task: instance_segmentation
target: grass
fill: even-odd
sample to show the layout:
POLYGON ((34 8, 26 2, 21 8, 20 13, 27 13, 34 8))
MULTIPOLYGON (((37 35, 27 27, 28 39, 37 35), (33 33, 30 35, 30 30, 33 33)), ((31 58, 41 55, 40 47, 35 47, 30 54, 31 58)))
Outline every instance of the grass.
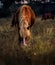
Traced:
POLYGON ((38 20, 37 18, 34 24, 31 29, 31 33, 30 46, 26 47, 21 44, 22 45, 18 45, 21 43, 18 43, 18 36, 17 29, 15 28, 13 28, 9 25, 11 25, 11 22, 12 18, 8 18, 4 19, 5 18, 1 19, 0 20, 0 64, 2 65, 2 63, 6 65, 55 65, 54 63, 55 61, 55 20, 42 20, 38 18, 38 20))

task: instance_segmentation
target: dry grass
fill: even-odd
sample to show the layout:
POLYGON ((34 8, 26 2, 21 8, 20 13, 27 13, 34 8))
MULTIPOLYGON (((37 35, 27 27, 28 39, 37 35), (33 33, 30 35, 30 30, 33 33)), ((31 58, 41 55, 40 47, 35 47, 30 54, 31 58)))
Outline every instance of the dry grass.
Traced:
POLYGON ((27 47, 23 46, 21 43, 21 46, 19 42, 18 44, 18 36, 17 29, 15 28, 13 28, 9 25, 11 25, 11 20, 13 19, 9 18, 3 19, 5 18, 1 19, 0 20, 0 57, 1 61, 0 62, 1 65, 55 65, 54 63, 55 61, 55 20, 48 20, 44 21, 46 20, 41 20, 41 18, 36 19, 35 23, 31 29, 32 34, 31 35, 30 45, 27 47), (1 62, 3 63, 5 64, 1 64, 1 62))

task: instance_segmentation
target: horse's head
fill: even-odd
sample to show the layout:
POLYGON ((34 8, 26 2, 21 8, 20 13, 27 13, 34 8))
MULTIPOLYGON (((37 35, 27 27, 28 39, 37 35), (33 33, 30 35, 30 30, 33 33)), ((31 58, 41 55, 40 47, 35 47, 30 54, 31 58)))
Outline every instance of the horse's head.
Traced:
POLYGON ((28 42, 26 41, 30 39, 30 33, 29 24, 27 20, 23 17, 23 19, 22 17, 19 23, 20 32, 19 30, 20 35, 23 39, 23 41, 24 45, 28 45, 26 43, 28 42))

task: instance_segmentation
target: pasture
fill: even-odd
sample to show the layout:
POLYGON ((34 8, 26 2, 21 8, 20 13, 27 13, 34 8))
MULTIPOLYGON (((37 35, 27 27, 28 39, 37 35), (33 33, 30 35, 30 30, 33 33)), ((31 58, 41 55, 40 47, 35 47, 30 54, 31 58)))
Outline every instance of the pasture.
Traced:
POLYGON ((30 45, 27 47, 26 47, 21 44, 20 46, 20 43, 18 41, 18 35, 17 28, 14 27, 13 29, 10 25, 11 25, 12 16, 11 18, 0 18, 0 65, 55 65, 55 18, 54 20, 50 19, 46 20, 41 20, 41 17, 36 18, 36 20, 34 24, 31 29, 31 34, 30 45))

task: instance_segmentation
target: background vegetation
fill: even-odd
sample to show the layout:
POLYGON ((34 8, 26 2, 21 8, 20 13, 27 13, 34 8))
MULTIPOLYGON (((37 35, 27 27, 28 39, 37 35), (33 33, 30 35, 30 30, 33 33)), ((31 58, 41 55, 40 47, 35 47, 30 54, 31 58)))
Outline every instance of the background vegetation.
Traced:
POLYGON ((12 17, 8 18, 0 18, 0 65, 55 65, 55 19, 53 20, 50 19, 46 20, 41 20, 41 17, 36 18, 36 20, 34 24, 31 29, 31 36, 30 45, 27 47, 23 46, 21 43, 21 46, 19 42, 18 44, 18 35, 17 28, 14 27, 13 29, 10 25, 11 25, 12 17))

